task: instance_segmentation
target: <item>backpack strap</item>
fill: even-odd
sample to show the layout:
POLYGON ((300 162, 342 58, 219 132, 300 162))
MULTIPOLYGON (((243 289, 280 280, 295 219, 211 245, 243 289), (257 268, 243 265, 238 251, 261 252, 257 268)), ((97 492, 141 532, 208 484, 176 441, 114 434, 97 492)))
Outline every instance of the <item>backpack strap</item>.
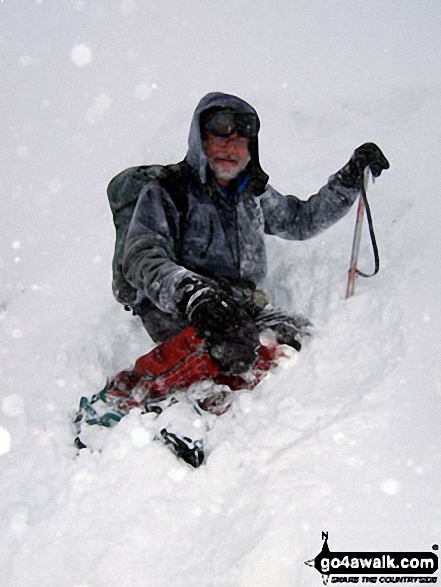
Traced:
POLYGON ((180 262, 188 210, 188 194, 190 186, 193 180, 193 172, 189 165, 184 161, 177 164, 165 166, 157 179, 159 184, 168 192, 179 214, 179 234, 177 235, 176 250, 177 261, 180 262))

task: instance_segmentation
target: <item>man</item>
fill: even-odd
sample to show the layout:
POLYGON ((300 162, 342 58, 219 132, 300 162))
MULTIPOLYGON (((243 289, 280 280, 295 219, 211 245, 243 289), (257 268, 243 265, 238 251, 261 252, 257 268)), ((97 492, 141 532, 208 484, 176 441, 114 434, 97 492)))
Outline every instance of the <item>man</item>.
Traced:
POLYGON ((143 187, 126 238, 122 266, 123 278, 136 290, 136 298, 131 304, 155 342, 161 342, 191 325, 204 340, 211 359, 227 374, 244 373, 255 360, 259 344, 259 332, 271 328, 279 341, 300 349, 301 339, 308 333, 309 321, 273 307, 257 286, 267 272, 264 233, 292 240, 307 239, 321 232, 344 216, 358 197, 366 166, 376 178, 390 165, 376 144, 368 143, 357 149, 348 163, 315 195, 304 202, 293 196, 283 196, 268 184, 268 177, 261 168, 258 149, 259 118, 254 108, 236 96, 220 93, 210 93, 201 100, 195 111, 190 130, 188 151, 184 160, 176 165, 166 167, 143 187))

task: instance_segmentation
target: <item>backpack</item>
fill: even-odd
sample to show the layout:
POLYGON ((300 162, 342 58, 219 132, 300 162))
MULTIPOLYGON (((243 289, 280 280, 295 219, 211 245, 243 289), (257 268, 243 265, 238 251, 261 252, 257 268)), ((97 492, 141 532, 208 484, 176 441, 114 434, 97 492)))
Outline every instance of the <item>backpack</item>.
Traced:
POLYGON ((112 264, 112 288, 115 298, 129 310, 135 304, 137 290, 125 278, 122 267, 124 252, 125 242, 131 220, 141 191, 151 180, 157 180, 169 193, 180 215, 180 224, 182 228, 185 219, 188 205, 187 190, 187 182, 189 175, 189 169, 185 161, 177 164, 165 166, 159 165, 153 165, 134 167, 129 168, 121 172, 110 181, 107 189, 107 193, 113 217, 116 233, 114 252, 112 264))

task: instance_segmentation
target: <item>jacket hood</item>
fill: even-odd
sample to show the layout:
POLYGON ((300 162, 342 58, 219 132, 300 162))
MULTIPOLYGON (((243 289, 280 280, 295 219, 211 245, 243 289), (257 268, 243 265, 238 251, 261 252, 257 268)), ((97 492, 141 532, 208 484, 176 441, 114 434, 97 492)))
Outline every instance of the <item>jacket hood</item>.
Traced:
MULTIPOLYGON (((200 119, 201 113, 213 107, 226 107, 231 108, 238 112, 245 112, 252 113, 258 118, 256 110, 244 100, 236 96, 218 92, 213 92, 204 96, 199 103, 195 110, 191 124, 188 142, 188 151, 185 160, 194 170, 199 176, 202 183, 206 183, 207 178, 206 175, 207 159, 203 149, 200 127, 200 119)), ((250 141, 250 147, 251 163, 261 171, 258 152, 258 137, 250 141)))

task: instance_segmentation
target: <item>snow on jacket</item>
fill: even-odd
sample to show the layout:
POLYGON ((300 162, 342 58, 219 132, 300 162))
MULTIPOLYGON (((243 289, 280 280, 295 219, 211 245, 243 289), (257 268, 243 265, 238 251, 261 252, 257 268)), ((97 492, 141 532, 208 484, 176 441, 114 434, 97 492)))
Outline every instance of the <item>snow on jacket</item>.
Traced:
POLYGON ((343 217, 356 199, 358 190, 342 187, 335 175, 314 195, 305 202, 292 195, 283 196, 268 184, 268 177, 260 167, 257 139, 250 143, 251 161, 239 179, 246 177, 244 189, 230 198, 226 197, 207 166, 207 160, 203 148, 199 123, 200 116, 203 111, 214 106, 230 107, 238 111, 256 113, 252 106, 236 96, 219 93, 210 93, 201 100, 195 111, 190 130, 188 151, 184 161, 178 164, 184 173, 187 200, 185 220, 181 221, 179 212, 170 194, 161 183, 160 178, 152 180, 142 190, 128 231, 123 262, 123 268, 126 280, 138 289, 138 303, 146 297, 163 312, 176 314, 175 290, 178 283, 187 276, 197 274, 216 280, 222 277, 233 282, 243 281, 255 286, 267 273, 267 262, 264 241, 264 233, 292 240, 304 240, 316 235, 343 217))

